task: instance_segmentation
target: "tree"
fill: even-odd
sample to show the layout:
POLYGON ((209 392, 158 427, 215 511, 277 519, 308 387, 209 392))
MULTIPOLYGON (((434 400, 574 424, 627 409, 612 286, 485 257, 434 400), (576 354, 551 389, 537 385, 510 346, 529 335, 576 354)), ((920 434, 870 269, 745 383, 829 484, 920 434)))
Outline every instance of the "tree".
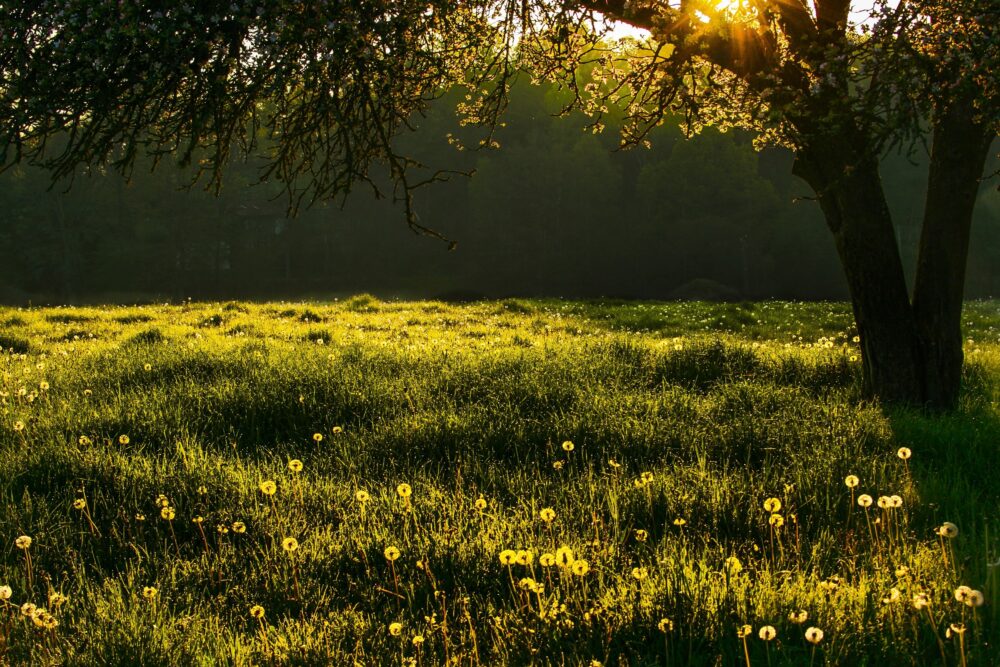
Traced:
POLYGON ((997 131, 1000 6, 993 0, 916 0, 875 6, 871 27, 852 27, 849 0, 680 0, 670 3, 641 0, 378 0, 167 3, 126 0, 36 1, 0 4, 0 166, 25 161, 46 165, 57 176, 71 175, 78 166, 109 163, 127 172, 139 153, 198 161, 195 168, 217 186, 234 150, 249 155, 266 136, 273 147, 263 176, 285 182, 292 205, 344 195, 360 183, 381 191, 388 182, 414 230, 433 233, 419 222, 411 199, 414 187, 448 177, 402 155, 394 138, 451 85, 462 84, 470 91, 460 110, 467 121, 487 128, 482 144, 490 146, 510 85, 522 73, 561 82, 570 94, 566 106, 590 112, 597 130, 606 114, 625 114, 624 145, 643 143, 653 127, 679 116, 690 133, 709 124, 753 130, 761 144, 782 144, 796 152, 794 171, 813 188, 841 257, 862 342, 864 391, 888 402, 950 407, 957 400, 962 362, 960 315, 971 215, 989 146, 997 131), (880 153, 932 133, 929 183, 913 296, 908 295, 898 248, 878 171, 880 153), (616 51, 603 39, 610 20, 646 29, 651 36, 616 51))

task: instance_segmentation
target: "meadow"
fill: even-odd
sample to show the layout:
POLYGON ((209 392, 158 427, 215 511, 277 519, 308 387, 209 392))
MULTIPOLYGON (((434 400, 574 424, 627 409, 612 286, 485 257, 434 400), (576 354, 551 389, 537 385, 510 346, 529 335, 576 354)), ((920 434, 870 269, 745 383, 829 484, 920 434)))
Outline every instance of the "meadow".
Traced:
POLYGON ((947 416, 886 409, 860 399, 858 348, 848 305, 771 302, 737 304, 578 302, 513 300, 463 304, 391 302, 361 296, 329 303, 193 303, 172 306, 0 309, 0 541, 0 664, 67 665, 719 665, 999 665, 1000 519, 1000 303, 968 302, 963 319, 967 365, 961 409, 947 416))

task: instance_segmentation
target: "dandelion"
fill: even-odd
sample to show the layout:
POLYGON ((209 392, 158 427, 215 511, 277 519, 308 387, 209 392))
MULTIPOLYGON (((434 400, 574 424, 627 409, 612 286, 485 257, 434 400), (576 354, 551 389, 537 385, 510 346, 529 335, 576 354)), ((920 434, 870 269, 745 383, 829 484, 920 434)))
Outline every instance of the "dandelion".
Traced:
POLYGON ((888 509, 892 507, 892 499, 888 496, 880 496, 877 501, 878 507, 884 509, 888 509))
POLYGON ((928 608, 930 604, 930 599, 927 593, 919 592, 912 595, 912 603, 914 608, 919 611, 928 608))
POLYGON ((948 628, 947 633, 948 638, 950 638, 954 635, 961 635, 965 633, 966 629, 964 623, 951 623, 948 628))
POLYGON ((250 607, 249 612, 250 616, 258 620, 263 618, 265 614, 265 609, 261 605, 257 604, 250 607))
POLYGON ((896 453, 899 458, 905 461, 911 458, 912 454, 911 450, 907 447, 904 446, 899 448, 896 453))
POLYGON ((275 482, 271 480, 266 480, 261 482, 259 486, 259 490, 266 496, 272 496, 276 493, 277 487, 275 482))
POLYGON ((42 381, 39 383, 39 387, 41 391, 45 391, 49 389, 50 387, 49 383, 46 381, 42 381))
POLYGON ((819 628, 815 627, 811 627, 806 630, 805 635, 806 640, 815 645, 820 643, 824 637, 824 632, 819 628))
POLYGON ((737 637, 741 639, 745 638, 752 633, 752 626, 745 624, 737 628, 737 637))
POLYGON ((337 435, 342 433, 343 432, 343 428, 339 426, 334 426, 331 430, 332 434, 337 435))
POLYGON ((516 560, 517 564, 521 565, 526 566, 530 565, 534 560, 534 556, 532 552, 528 550, 518 550, 516 553, 516 560))
POLYGON ((564 451, 569 452, 573 451, 575 447, 574 442, 567 440, 562 443, 561 447, 564 451))
POLYGON ((81 446, 88 446, 92 444, 91 438, 85 435, 81 435, 78 439, 78 444, 81 446))
POLYGON ((565 462, 560 460, 553 462, 553 468, 556 470, 561 470, 564 466, 565 462))
POLYGON ((673 525, 674 525, 678 527, 683 527, 687 522, 684 518, 678 517, 673 520, 673 525))
POLYGON ((297 473, 303 471, 303 464, 301 460, 293 459, 288 462, 288 468, 290 472, 297 473))
POLYGON ((862 494, 858 496, 857 502, 860 507, 868 509, 873 503, 873 499, 871 495, 867 494, 862 494))
POLYGON ((758 635, 761 640, 767 641, 771 641, 776 638, 777 631, 774 627, 769 625, 765 625, 760 628, 758 632, 758 635))
POLYGON ((202 516, 198 515, 192 518, 192 523, 198 524, 202 524, 204 522, 204 518, 202 516))
POLYGON ((405 499, 410 497, 412 494, 412 489, 410 485, 406 483, 400 483, 396 489, 397 493, 400 497, 405 499))
POLYGON ((237 522, 232 523, 231 528, 232 532, 238 534, 242 534, 246 532, 246 526, 244 522, 240 521, 235 521, 237 522))
POLYGON ((648 532, 644 529, 637 529, 635 532, 635 538, 637 542, 646 542, 648 538, 648 532))
POLYGON ((674 629, 674 624, 672 620, 668 618, 661 618, 657 625, 657 627, 661 632, 666 633, 670 632, 674 629))
POLYGON ((142 594, 145 599, 152 601, 156 597, 158 593, 158 588, 151 586, 147 586, 142 589, 142 594))
POLYGON ((788 616, 788 620, 794 624, 800 625, 804 623, 808 620, 809 616, 807 610, 799 610, 790 612, 788 616))
POLYGON ((417 647, 418 647, 424 643, 425 639, 423 636, 418 634, 412 638, 412 644, 417 647))
POLYGON ((388 625, 388 631, 390 635, 395 636, 400 636, 402 631, 402 624, 399 622, 393 622, 388 625))
POLYGON ((555 562, 559 567, 566 568, 570 567, 573 563, 575 559, 572 549, 566 546, 561 546, 555 553, 555 562))
POLYGON ((940 537, 951 539, 956 538, 959 532, 957 525, 951 522, 945 522, 935 530, 940 537))
POLYGON ((312 438, 314 442, 318 443, 322 442, 324 436, 320 433, 319 434, 318 432, 313 434, 312 438))
POLYGON ((146 518, 144 514, 140 513, 136 513, 135 516, 135 520, 139 522, 142 522, 146 520, 146 518))
POLYGON ((368 492, 362 489, 358 489, 355 494, 355 500, 362 505, 366 503, 370 500, 370 496, 368 492))
POLYGON ((512 550, 508 549, 502 551, 499 555, 499 559, 502 564, 510 566, 516 562, 517 556, 516 552, 512 550))
POLYGON ((590 568, 588 561, 581 559, 579 559, 574 561, 571 567, 572 573, 577 576, 585 576, 589 572, 590 568))
POLYGON ((33 603, 27 602, 20 605, 20 611, 23 616, 28 617, 33 616, 37 609, 37 606, 33 603))
POLYGON ((174 508, 168 506, 166 507, 162 507, 160 512, 161 518, 168 521, 172 521, 176 516, 176 512, 174 508))
POLYGON ((772 514, 769 519, 769 524, 775 528, 781 528, 784 523, 784 518, 779 514, 772 514))
POLYGON ((200 485, 197 490, 198 495, 207 495, 208 491, 207 487, 204 485, 200 485))
POLYGON ((549 523, 553 521, 556 515, 555 511, 551 508, 543 508, 539 513, 540 518, 547 523, 549 523))
POLYGON ((955 599, 960 602, 967 603, 968 600, 973 591, 969 586, 961 585, 955 589, 954 594, 955 599))
POLYGON ((539 558, 539 564, 544 567, 551 567, 555 565, 556 559, 555 555, 552 553, 543 553, 539 558))
POLYGON ((890 503, 890 507, 896 509, 902 507, 903 503, 901 496, 893 494, 889 497, 890 503))
POLYGON ((19 432, 23 431, 25 427, 24 421, 18 420, 14 422, 13 427, 14 431, 19 432))
POLYGON ((224 524, 217 524, 216 530, 219 535, 225 535, 229 533, 229 527, 224 524))
POLYGON ((487 502, 484 497, 480 496, 475 502, 475 508, 481 512, 487 508, 487 502))
POLYGON ((766 511, 771 513, 775 513, 779 512, 782 506, 781 502, 778 498, 772 497, 764 501, 763 507, 766 511))
POLYGON ((608 460, 608 464, 611 468, 616 469, 617 469, 621 468, 621 464, 617 462, 614 458, 612 458, 608 460))
POLYGON ((126 445, 130 443, 130 439, 128 435, 124 434, 123 434, 119 436, 118 440, 119 444, 124 445, 126 445))
POLYGON ((282 547, 286 552, 291 553, 298 549, 299 544, 296 538, 292 537, 287 537, 282 540, 282 547))
POLYGON ((631 576, 635 579, 639 581, 645 580, 648 576, 648 572, 647 568, 643 567, 634 567, 631 572, 631 576))
POLYGON ((86 503, 85 499, 81 498, 76 498, 73 503, 73 507, 74 509, 82 511, 86 509, 86 503))
POLYGON ((0 586, 0 600, 4 601, 9 600, 12 596, 12 588, 8 585, 0 586))
POLYGON ((20 549, 25 550, 29 549, 32 543, 32 538, 26 535, 22 535, 15 539, 15 546, 20 549))
POLYGON ((846 486, 851 489, 856 488, 859 484, 859 478, 855 475, 848 475, 844 481, 846 486))
POLYGON ((148 372, 152 370, 152 365, 149 363, 145 363, 143 369, 148 372))
POLYGON ((985 601, 985 597, 982 591, 972 589, 964 601, 967 606, 975 608, 981 607, 985 601))
POLYGON ((641 473, 640 478, 642 484, 646 485, 652 483, 654 480, 654 473, 647 471, 641 473))

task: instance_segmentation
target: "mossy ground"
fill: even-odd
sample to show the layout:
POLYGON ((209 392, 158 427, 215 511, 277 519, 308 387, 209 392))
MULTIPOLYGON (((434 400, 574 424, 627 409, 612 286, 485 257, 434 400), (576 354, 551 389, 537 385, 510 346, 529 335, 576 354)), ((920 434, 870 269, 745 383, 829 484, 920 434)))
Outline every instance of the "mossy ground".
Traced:
POLYGON ((962 408, 947 417, 884 409, 859 399, 857 352, 849 307, 841 304, 756 303, 716 305, 511 300, 458 306, 433 302, 387 303, 365 296, 328 304, 192 304, 184 306, 0 310, 2 413, 0 424, 0 582, 13 592, 0 606, 0 664, 245 664, 684 665, 863 665, 998 664, 998 580, 1000 493, 995 466, 1000 440, 1000 315, 995 301, 966 305, 967 369, 962 408), (985 593, 983 607, 965 606, 953 594, 963 584, 985 593), (859 507, 862 493, 901 499, 899 508, 859 507), (960 527, 957 538, 942 542, 934 532, 946 520, 960 527), (545 564, 567 547, 577 568, 545 564), (51 614, 25 618, 18 608, 28 602, 51 614), (810 626, 824 631, 818 645, 804 639, 810 626), (757 636, 765 624, 777 630, 772 642, 757 636), (21 534, 33 538, 27 551, 14 546, 21 534), (780 499, 779 520, 763 504, 780 499), (917 610, 912 600, 922 593, 931 605, 917 610))

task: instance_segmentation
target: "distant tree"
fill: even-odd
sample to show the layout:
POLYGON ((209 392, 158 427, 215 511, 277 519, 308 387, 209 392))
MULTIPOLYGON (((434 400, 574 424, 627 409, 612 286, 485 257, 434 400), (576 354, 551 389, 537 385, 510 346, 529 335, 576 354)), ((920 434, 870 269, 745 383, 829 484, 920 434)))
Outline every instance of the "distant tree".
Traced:
POLYGON ((522 72, 563 82, 572 95, 567 105, 592 113, 598 129, 605 114, 624 110, 623 143, 641 143, 654 126, 680 116, 692 132, 708 124, 753 130, 761 143, 788 145, 796 154, 794 171, 813 188, 834 238, 848 283, 863 348, 864 391, 890 402, 949 407, 957 400, 962 362, 960 314, 971 217, 990 142, 997 135, 1000 4, 993 0, 917 0, 877 6, 874 27, 861 31, 850 26, 848 0, 679 0, 673 3, 644 0, 398 0, 381 0, 164 3, 133 0, 34 0, 0 5, 0 165, 26 160, 45 165, 57 175, 69 175, 81 164, 110 163, 127 172, 139 154, 177 155, 219 184, 233 150, 254 153, 262 136, 273 141, 265 176, 286 182, 293 204, 339 196, 359 185, 383 186, 373 164, 383 167, 413 229, 429 232, 415 215, 412 194, 418 184, 447 177, 446 172, 420 172, 415 161, 402 155, 394 138, 452 84, 464 84, 471 92, 461 111, 469 121, 493 128, 504 108, 510 83, 522 72), (929 130, 932 134, 929 184, 912 302, 878 170, 878 155, 929 130), (652 36, 622 53, 601 41, 605 18, 646 29, 652 36))

